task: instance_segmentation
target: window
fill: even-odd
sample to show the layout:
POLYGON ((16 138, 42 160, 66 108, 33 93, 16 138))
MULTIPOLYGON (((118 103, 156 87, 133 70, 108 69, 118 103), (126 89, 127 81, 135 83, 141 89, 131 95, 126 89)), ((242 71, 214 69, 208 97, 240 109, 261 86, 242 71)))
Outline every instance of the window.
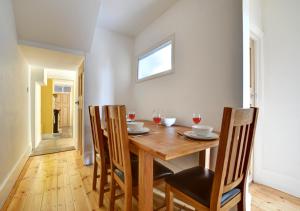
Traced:
POLYGON ((57 93, 66 93, 71 92, 71 87, 70 86, 62 85, 55 85, 54 88, 54 92, 57 93))
POLYGON ((168 39, 168 40, 164 42, 157 47, 154 48, 142 55, 138 58, 138 68, 137 79, 139 80, 143 80, 152 78, 170 73, 173 71, 173 39, 168 39))

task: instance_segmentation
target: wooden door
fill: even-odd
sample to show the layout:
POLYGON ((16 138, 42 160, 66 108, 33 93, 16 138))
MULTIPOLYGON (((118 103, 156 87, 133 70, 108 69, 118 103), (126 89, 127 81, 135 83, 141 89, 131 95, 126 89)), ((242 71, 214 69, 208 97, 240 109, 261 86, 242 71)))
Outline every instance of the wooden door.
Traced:
POLYGON ((78 143, 77 147, 80 152, 81 155, 82 153, 82 152, 83 146, 82 148, 83 140, 83 130, 84 116, 83 118, 84 112, 83 96, 84 94, 84 66, 83 62, 82 62, 78 70, 78 99, 77 103, 78 117, 78 143))

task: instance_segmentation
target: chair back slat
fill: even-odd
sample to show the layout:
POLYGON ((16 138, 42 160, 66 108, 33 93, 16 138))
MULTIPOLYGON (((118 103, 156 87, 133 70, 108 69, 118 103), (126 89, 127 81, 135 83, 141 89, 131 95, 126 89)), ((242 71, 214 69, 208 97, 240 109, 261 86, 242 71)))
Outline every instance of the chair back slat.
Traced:
POLYGON ((258 112, 258 108, 242 109, 224 108, 219 147, 217 159, 215 175, 213 185, 211 200, 211 206, 219 209, 221 205, 221 200, 222 194, 231 190, 236 187, 243 189, 245 184, 246 179, 249 166, 250 153, 253 145, 254 136, 258 112))
POLYGON ((131 169, 130 158, 129 145, 127 129, 126 116, 126 109, 124 105, 119 106, 117 105, 110 105, 104 107, 105 111, 106 125, 107 128, 108 138, 112 168, 117 168, 122 171, 123 171, 125 176, 125 180, 130 179, 131 177, 131 169))
POLYGON ((234 176, 233 174, 234 174, 235 167, 236 161, 235 163, 238 148, 240 132, 240 128, 238 125, 237 127, 233 127, 232 143, 231 143, 230 147, 229 160, 229 164, 227 169, 227 173, 226 177, 225 184, 229 184, 231 183, 234 176))
POLYGON ((89 106, 89 110, 90 120, 92 135, 94 149, 95 157, 97 153, 98 154, 99 154, 101 159, 103 162, 104 165, 105 161, 105 152, 103 131, 101 128, 100 114, 99 110, 99 106, 89 106))
POLYGON ((241 162, 244 149, 245 149, 244 146, 245 140, 244 142, 246 130, 247 126, 241 126, 240 133, 241 133, 239 137, 238 144, 238 148, 237 146, 238 151, 236 162, 235 166, 236 166, 234 174, 234 180, 236 180, 241 176, 240 172, 241 166, 241 162))

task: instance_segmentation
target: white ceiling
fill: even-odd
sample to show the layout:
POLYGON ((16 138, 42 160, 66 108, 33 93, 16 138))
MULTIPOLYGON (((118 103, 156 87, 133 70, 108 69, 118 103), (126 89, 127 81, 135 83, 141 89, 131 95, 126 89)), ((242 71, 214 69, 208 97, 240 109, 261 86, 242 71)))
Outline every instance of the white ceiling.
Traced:
POLYGON ((131 36, 134 36, 161 15, 178 0, 102 0, 98 24, 113 31, 114 31, 131 36))
POLYGON ((64 48, 88 52, 90 49, 99 12, 100 4, 100 0, 13 0, 14 11, 16 22, 17 32, 19 40, 23 40, 52 45, 64 48))
POLYGON ((41 48, 32 47, 30 46, 20 45, 20 48, 26 60, 31 66, 35 66, 37 67, 54 69, 71 70, 76 70, 83 60, 83 57, 78 55, 74 55, 57 51, 50 50, 41 48))

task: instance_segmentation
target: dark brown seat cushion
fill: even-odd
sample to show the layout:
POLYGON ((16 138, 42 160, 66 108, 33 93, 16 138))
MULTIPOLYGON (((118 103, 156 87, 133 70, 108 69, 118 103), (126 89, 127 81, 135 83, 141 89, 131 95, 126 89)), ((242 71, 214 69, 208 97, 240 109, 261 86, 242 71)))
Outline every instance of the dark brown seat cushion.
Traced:
MULTIPOLYGON (((201 167, 196 167, 185 170, 166 178, 166 182, 177 189, 182 192, 209 208, 210 206, 210 202, 212 186, 213 184, 214 172, 208 169, 201 167)), ((228 192, 223 194, 221 201, 221 207, 233 198, 239 193, 241 189, 235 188, 228 192)))
MULTIPOLYGON (((174 174, 174 172, 168 168, 156 161, 154 161, 153 164, 153 179, 156 180, 160 179, 165 178, 174 174)), ((133 186, 137 186, 138 184, 138 161, 137 157, 133 156, 131 156, 131 160, 132 176, 132 182, 133 186)), ((116 168, 114 171, 119 177, 123 182, 124 180, 124 173, 118 169, 116 168)))

